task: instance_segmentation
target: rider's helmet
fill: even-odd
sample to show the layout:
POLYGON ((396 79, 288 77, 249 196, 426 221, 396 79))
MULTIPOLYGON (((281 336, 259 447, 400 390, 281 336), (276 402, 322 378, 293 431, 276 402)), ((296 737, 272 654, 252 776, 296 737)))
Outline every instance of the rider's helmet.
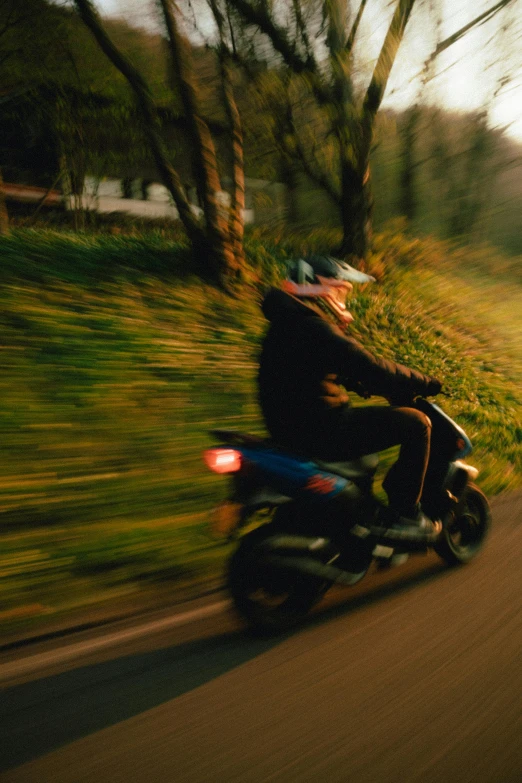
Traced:
POLYGON ((288 269, 288 275, 283 285, 285 291, 299 298, 314 300, 321 304, 339 321, 343 324, 348 324, 354 319, 346 308, 346 299, 349 293, 353 289, 352 282, 361 283, 375 281, 373 277, 357 270, 345 262, 329 256, 312 255, 304 259, 300 258, 291 262, 288 269))

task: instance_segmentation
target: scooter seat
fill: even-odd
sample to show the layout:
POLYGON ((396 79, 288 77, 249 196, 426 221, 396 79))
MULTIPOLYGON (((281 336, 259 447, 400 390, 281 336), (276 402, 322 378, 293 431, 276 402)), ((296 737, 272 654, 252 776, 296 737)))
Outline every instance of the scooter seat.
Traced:
MULTIPOLYGON (((365 455, 351 461, 335 462, 327 462, 318 460, 302 453, 290 452, 283 448, 282 450, 289 454, 293 453, 298 458, 311 459, 323 470, 351 480, 372 476, 376 471, 379 460, 378 455, 374 454, 365 455)), ((209 432, 212 436, 229 444, 241 447, 254 448, 278 449, 282 447, 270 439, 240 431, 215 429, 209 432)))
POLYGON ((348 479, 355 479, 370 476, 374 474, 379 462, 378 454, 369 454, 347 462, 332 462, 316 461, 321 469, 331 472, 348 479))

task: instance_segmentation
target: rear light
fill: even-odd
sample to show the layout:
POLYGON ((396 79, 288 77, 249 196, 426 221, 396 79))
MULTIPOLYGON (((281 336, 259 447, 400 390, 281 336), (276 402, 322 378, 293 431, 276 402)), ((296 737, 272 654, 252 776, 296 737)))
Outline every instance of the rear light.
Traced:
POLYGON ((209 469, 217 473, 223 474, 236 472, 240 470, 242 462, 242 456, 240 451, 228 448, 213 448, 203 452, 203 458, 209 469))

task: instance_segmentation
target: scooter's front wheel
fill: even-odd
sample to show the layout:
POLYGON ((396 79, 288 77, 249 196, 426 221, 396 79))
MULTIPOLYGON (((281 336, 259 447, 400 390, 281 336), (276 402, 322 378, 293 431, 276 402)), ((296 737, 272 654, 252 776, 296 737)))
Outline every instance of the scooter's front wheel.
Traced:
POLYGON ((256 530, 244 537, 229 563, 228 586, 236 610, 252 631, 265 635, 277 634, 290 629, 302 622, 312 607, 325 592, 325 585, 322 581, 290 572, 269 563, 260 545, 264 531, 256 530))
POLYGON ((476 556, 482 548, 491 526, 491 513, 488 501, 483 492, 475 485, 470 483, 466 489, 464 499, 454 519, 450 521, 443 531, 441 540, 435 547, 436 553, 450 565, 466 564, 476 556))

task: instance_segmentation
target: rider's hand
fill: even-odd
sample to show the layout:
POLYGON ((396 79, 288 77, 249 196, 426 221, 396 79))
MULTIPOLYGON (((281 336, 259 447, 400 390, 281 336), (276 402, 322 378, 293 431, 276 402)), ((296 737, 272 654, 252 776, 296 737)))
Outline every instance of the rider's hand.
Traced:
POLYGON ((434 396, 440 393, 442 389, 442 382, 436 378, 429 375, 427 382, 422 389, 420 389, 413 391, 410 389, 400 389, 389 395, 385 395, 390 405, 397 407, 412 407, 414 403, 415 398, 419 396, 434 396))
POLYGON ((386 398, 391 406, 396 407, 412 407, 416 395, 410 392, 402 392, 387 396, 386 398))
POLYGON ((426 396, 434 396, 440 393, 443 385, 441 381, 434 377, 430 377, 430 380, 427 386, 425 393, 426 396))
POLYGON ((361 398, 366 399, 371 398, 371 394, 360 382, 352 383, 352 388, 354 392, 358 394, 361 398))

